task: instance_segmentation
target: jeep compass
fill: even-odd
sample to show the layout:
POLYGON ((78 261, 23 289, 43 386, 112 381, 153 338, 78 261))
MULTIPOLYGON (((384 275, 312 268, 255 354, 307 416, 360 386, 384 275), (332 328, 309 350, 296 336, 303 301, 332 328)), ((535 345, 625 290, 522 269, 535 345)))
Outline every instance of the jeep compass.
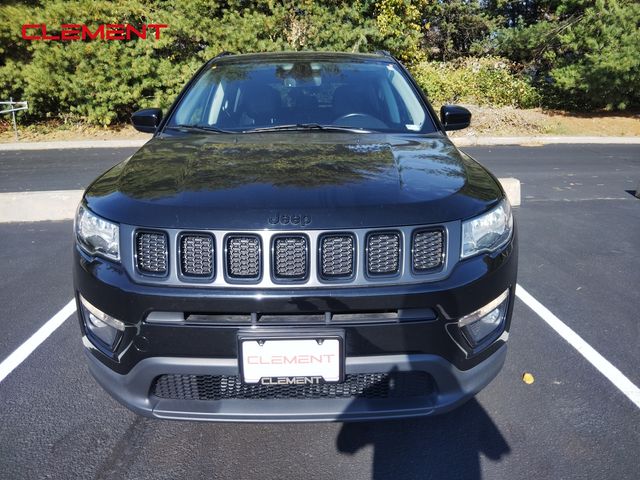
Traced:
POLYGON ((439 118, 404 66, 388 54, 296 53, 220 55, 203 65, 168 110, 144 109, 132 115, 133 126, 154 136, 139 151, 95 180, 85 191, 75 220, 74 281, 82 338, 91 373, 112 396, 137 414, 158 418, 221 421, 320 421, 385 419, 429 415, 448 411, 472 397, 498 374, 505 359, 517 274, 516 232, 510 205, 497 179, 482 166, 454 146, 445 132, 469 126, 471 114, 461 106, 443 106, 439 118))

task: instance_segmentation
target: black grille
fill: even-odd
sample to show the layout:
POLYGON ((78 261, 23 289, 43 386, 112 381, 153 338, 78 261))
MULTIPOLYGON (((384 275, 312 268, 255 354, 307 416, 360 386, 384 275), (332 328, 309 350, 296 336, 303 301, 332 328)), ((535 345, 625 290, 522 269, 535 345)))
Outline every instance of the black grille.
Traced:
POLYGON ((312 385, 277 385, 243 384, 238 376, 168 374, 157 377, 152 387, 152 392, 155 396, 167 399, 190 400, 255 399, 319 399, 342 398, 391 398, 424 397, 435 393, 435 387, 432 377, 424 371, 404 372, 357 374, 346 374, 345 383, 312 385))
POLYGON ((180 241, 180 255, 181 271, 183 275, 197 277, 212 277, 214 273, 214 240, 212 236, 199 234, 186 234, 181 236, 180 241))
POLYGON ((259 238, 255 236, 233 236, 227 238, 227 272, 229 277, 240 279, 258 279, 261 273, 260 264, 260 255, 261 251, 259 238))
POLYGON ((302 279, 307 276, 308 264, 308 242, 306 237, 302 236, 293 236, 289 237, 276 237, 274 241, 274 273, 277 278, 288 279, 302 279))
POLYGON ((371 281, 396 278, 407 266, 406 276, 413 274, 414 281, 421 281, 418 275, 439 272, 446 263, 446 230, 440 226, 424 226, 404 233, 394 228, 374 230, 366 234, 361 247, 357 233, 346 231, 323 232, 315 239, 303 232, 274 233, 264 246, 261 234, 250 232, 233 232, 226 235, 222 245, 213 232, 185 230, 174 235, 159 230, 140 228, 135 231, 134 238, 135 270, 140 274, 165 282, 171 265, 175 266, 178 275, 173 275, 169 283, 184 282, 212 284, 221 267, 224 274, 219 284, 256 284, 262 281, 264 272, 273 284, 305 283, 313 273, 312 283, 327 281, 351 282, 355 278, 358 285, 371 281), (364 270, 364 278, 359 278, 358 269, 364 270), (262 251, 266 245, 268 253, 262 251))
POLYGON ((141 272, 155 274, 165 274, 167 271, 167 235, 161 232, 138 232, 136 236, 136 257, 137 267, 141 272))
POLYGON ((385 232, 370 234, 367 241, 367 266, 369 274, 393 274, 399 272, 400 252, 400 234, 397 232, 385 232))
POLYGON ((325 235, 321 241, 321 274, 326 277, 334 278, 341 277, 349 277, 353 275, 354 269, 354 238, 350 235, 325 235))
POLYGON ((443 264, 444 254, 443 242, 444 234, 440 229, 433 231, 419 231, 415 233, 413 237, 412 252, 413 269, 418 272, 422 272, 434 269, 439 267, 443 264))

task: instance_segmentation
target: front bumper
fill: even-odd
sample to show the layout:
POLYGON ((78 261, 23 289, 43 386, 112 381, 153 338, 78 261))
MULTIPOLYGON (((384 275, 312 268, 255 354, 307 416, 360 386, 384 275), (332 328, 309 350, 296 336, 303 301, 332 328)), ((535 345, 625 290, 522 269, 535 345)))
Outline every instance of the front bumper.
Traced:
POLYGON ((227 289, 215 290, 142 285, 135 283, 120 266, 87 256, 76 248, 74 266, 76 297, 80 295, 101 310, 124 322, 128 328, 114 353, 104 352, 88 339, 82 318, 80 322, 91 372, 102 386, 116 399, 139 414, 159 418, 228 421, 309 421, 360 420, 422 416, 445 412, 464 402, 488 384, 498 373, 504 361, 514 299, 517 271, 517 246, 515 234, 513 240, 500 251, 459 262, 446 279, 431 283, 363 288, 339 288, 248 291, 227 289), (348 324, 290 325, 285 327, 298 331, 307 327, 317 332, 323 328, 344 330, 345 344, 345 374, 421 371, 431 376, 435 389, 428 395, 397 398, 322 398, 304 399, 226 398, 222 400, 187 400, 160 398, 154 395, 153 386, 158 376, 173 374, 238 376, 238 334, 250 328, 270 330, 270 325, 208 324, 155 325, 146 320, 151 312, 232 313, 264 312, 285 315, 325 312, 364 312, 373 311, 412 311, 420 313, 409 320, 401 318, 388 322, 362 320, 348 324), (509 306, 501 331, 479 351, 467 348, 456 326, 457 320, 491 301, 509 289, 509 306))
POLYGON ((87 350, 90 371, 104 389, 108 391, 114 398, 138 414, 153 418, 210 421, 286 422, 337 421, 357 421, 402 418, 432 415, 446 412, 459 406, 484 388, 499 372, 505 360, 507 348, 504 344, 481 364, 465 371, 460 370, 442 358, 435 355, 400 355, 347 358, 345 368, 347 374, 387 371, 423 371, 431 375, 438 387, 433 396, 393 399, 345 399, 339 398, 317 399, 236 399, 217 401, 161 399, 150 394, 149 387, 158 375, 169 374, 238 375, 238 359, 155 357, 142 360, 126 375, 117 374, 99 361, 87 350))

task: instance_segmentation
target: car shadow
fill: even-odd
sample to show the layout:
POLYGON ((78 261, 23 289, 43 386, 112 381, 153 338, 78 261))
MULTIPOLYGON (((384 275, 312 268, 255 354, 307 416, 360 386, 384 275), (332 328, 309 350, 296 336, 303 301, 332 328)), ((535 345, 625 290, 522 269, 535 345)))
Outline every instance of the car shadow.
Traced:
MULTIPOLYGON (((344 422, 336 439, 336 450, 343 454, 354 455, 366 448, 373 446, 373 461, 371 476, 372 480, 393 479, 440 479, 453 480, 458 479, 473 480, 482 479, 481 456, 497 462, 512 451, 506 440, 488 414, 476 399, 472 398, 467 403, 448 413, 441 415, 401 420, 390 420, 367 422, 344 422)), ((384 381, 369 385, 355 401, 368 397, 373 391, 386 390, 389 397, 395 397, 399 394, 397 390, 399 384, 394 382, 383 384, 384 381)), ((374 341, 363 337, 355 330, 350 332, 352 341, 356 338, 361 345, 367 344, 366 351, 383 353, 385 348, 378 348, 374 341)), ((348 307, 337 299, 325 299, 329 311, 349 311, 348 307)), ((295 303, 300 311, 313 310, 316 306, 310 302, 296 299, 295 303)), ((343 414, 346 419, 352 409, 348 405, 343 414)), ((393 375, 399 372, 395 367, 386 373, 393 375)))
POLYGON ((510 453, 510 448, 505 439, 482 406, 473 398, 464 405, 449 413, 438 416, 404 420, 373 422, 344 423, 336 439, 336 445, 339 452, 352 455, 369 446, 373 446, 373 461, 371 478, 375 480, 386 479, 481 479, 481 455, 495 461, 510 453))
MULTIPOLYGON (((453 411, 440 415, 401 420, 344 423, 336 439, 337 450, 342 453, 354 455, 363 449, 373 446, 373 461, 371 478, 375 480, 388 479, 452 479, 476 480, 482 478, 481 455, 495 462, 510 453, 510 447, 498 428, 475 397, 467 402, 453 411)), ((402 382, 384 380, 367 387, 350 405, 383 389, 391 399, 403 396, 402 382)), ((394 367, 387 372, 391 378, 400 372, 394 367)), ((343 413, 346 417, 352 409, 348 406, 343 413)))

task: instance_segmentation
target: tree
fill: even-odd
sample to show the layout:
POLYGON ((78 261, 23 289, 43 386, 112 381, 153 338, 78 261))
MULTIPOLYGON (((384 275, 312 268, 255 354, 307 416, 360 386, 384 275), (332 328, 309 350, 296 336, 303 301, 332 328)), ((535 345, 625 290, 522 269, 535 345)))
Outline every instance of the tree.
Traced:
POLYGON ((271 0, 248 1, 244 0, 123 0, 116 2, 95 2, 91 0, 49 0, 45 2, 18 2, 0 7, 0 96, 25 97, 30 103, 29 115, 33 119, 53 118, 106 125, 127 120, 135 109, 153 105, 166 107, 189 78, 203 62, 223 51, 232 51, 237 53, 303 49, 365 52, 380 49, 389 50, 408 63, 416 63, 423 55, 420 47, 421 31, 419 11, 412 2, 403 0, 357 1, 329 0, 325 1, 309 0, 276 2, 271 0), (33 23, 46 23, 50 34, 58 33, 56 29, 65 22, 93 26, 110 23, 140 25, 148 23, 169 24, 159 40, 46 42, 22 40, 18 18, 33 23))
POLYGON ((504 28, 495 33, 495 52, 523 64, 543 91, 550 105, 584 109, 593 108, 622 109, 640 104, 640 51, 638 47, 640 43, 640 4, 632 0, 563 0, 549 3, 555 5, 555 10, 533 24, 522 22, 511 28, 504 28))
MULTIPOLYGON (((504 27, 511 27, 531 25, 544 20, 549 20, 563 0, 485 0, 484 3, 486 9, 490 15, 500 21, 504 27)), ((565 4, 570 3, 565 1, 565 4)))
POLYGON ((498 26, 496 20, 488 15, 486 9, 483 9, 478 0, 451 0, 446 2, 433 1, 425 4, 422 13, 425 25, 424 46, 429 54, 429 58, 446 61, 459 57, 464 57, 481 51, 480 45, 483 39, 498 26))

